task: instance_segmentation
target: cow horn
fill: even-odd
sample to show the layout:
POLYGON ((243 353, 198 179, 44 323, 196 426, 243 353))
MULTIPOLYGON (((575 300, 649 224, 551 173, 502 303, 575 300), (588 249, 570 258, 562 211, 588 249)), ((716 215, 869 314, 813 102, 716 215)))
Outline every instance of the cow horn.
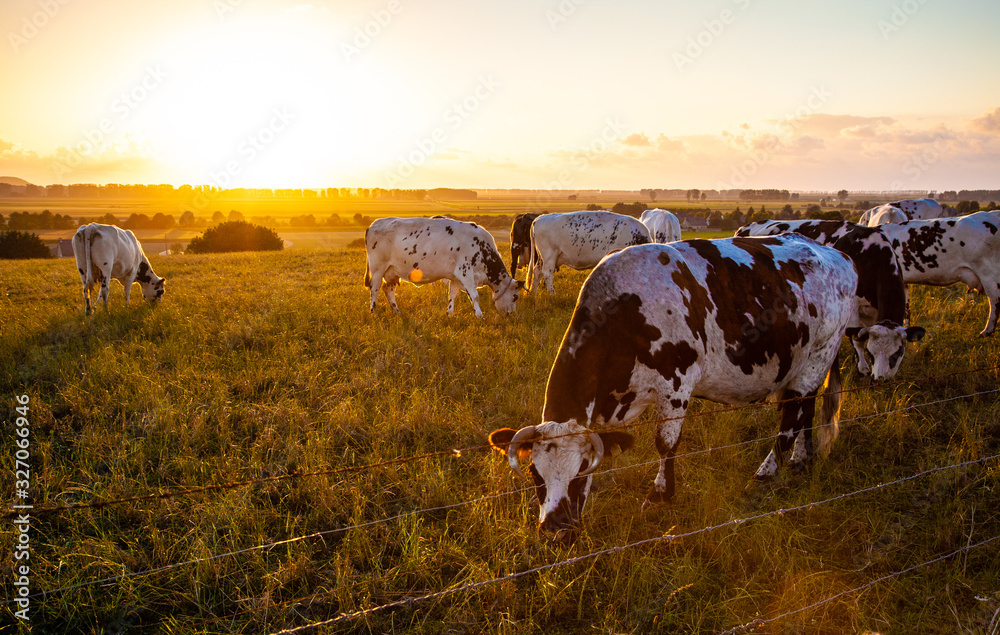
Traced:
POLYGON ((578 476, 586 476, 593 472, 599 465, 604 456, 605 450, 603 441, 598 434, 591 432, 588 434, 596 452, 596 456, 593 463, 588 468, 581 472, 578 476))
POLYGON ((518 466, 518 453, 520 445, 524 442, 535 436, 536 432, 535 426, 528 426, 521 429, 516 433, 508 444, 507 452, 508 460, 513 470, 522 477, 527 478, 518 466))

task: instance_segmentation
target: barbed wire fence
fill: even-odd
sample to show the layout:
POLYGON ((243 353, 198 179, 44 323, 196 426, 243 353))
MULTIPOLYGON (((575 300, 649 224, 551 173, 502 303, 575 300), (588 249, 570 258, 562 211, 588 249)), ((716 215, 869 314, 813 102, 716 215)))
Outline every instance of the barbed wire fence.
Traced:
MULTIPOLYGON (((970 461, 931 469, 887 483, 861 489, 824 500, 729 521, 682 534, 655 537, 586 554, 506 576, 464 585, 430 594, 339 615, 329 620, 312 623, 280 632, 294 633, 329 624, 347 621, 378 612, 409 605, 483 587, 530 574, 658 542, 677 540, 775 515, 782 515, 907 482, 937 472, 971 466, 997 459, 1000 454, 970 461)), ((208 486, 134 496, 125 498, 42 508, 32 513, 43 515, 87 509, 100 509, 114 505, 200 494, 279 481, 366 471, 440 457, 459 457, 466 453, 490 448, 487 444, 460 449, 451 449, 360 465, 308 472, 299 472, 208 486)), ((416 515, 447 510, 523 493, 534 488, 529 487, 502 492, 441 506, 410 511, 389 517, 276 541, 247 548, 104 578, 33 594, 28 598, 41 598, 95 585, 104 585, 130 578, 151 575, 200 563, 273 548, 279 546, 391 522, 416 515)), ((814 608, 849 593, 862 591, 878 583, 990 543, 1000 537, 994 537, 923 563, 872 581, 862 586, 780 616, 764 619, 755 619, 727 632, 747 630, 814 608)), ((841 420, 841 425, 875 417, 886 416, 916 409, 1000 392, 1000 388, 970 393, 841 420)), ((846 393, 922 382, 975 373, 998 371, 999 367, 970 370, 854 388, 840 391, 846 393)), ((773 441, 775 436, 770 436, 678 454, 676 459, 773 441)), ((738 411, 776 403, 772 401, 741 406, 708 410, 688 415, 688 419, 738 411)), ((601 474, 656 464, 656 460, 603 470, 601 474)), ((627 426, 654 425, 669 419, 647 419, 627 426)), ((374 580, 367 580, 357 584, 368 584, 374 580)), ((324 596, 321 592, 307 597, 324 596)), ((14 600, 7 600, 2 604, 9 605, 14 600)))

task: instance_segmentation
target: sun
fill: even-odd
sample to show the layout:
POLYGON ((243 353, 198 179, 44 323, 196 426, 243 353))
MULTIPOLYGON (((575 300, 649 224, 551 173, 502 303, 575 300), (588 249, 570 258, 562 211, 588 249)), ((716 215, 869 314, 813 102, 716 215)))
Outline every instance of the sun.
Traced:
POLYGON ((150 107, 142 110, 136 121, 164 156, 165 162, 179 167, 185 181, 227 187, 307 187, 330 183, 338 169, 348 170, 367 149, 366 131, 377 125, 357 96, 369 93, 375 78, 362 78, 345 65, 328 34, 296 17, 276 20, 245 16, 197 31, 187 32, 172 45, 163 66, 166 77, 150 107))

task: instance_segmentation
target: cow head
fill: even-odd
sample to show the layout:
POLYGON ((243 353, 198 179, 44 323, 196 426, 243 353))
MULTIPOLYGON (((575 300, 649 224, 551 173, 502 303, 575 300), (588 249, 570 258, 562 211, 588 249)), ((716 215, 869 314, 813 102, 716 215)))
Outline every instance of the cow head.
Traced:
POLYGON ((156 275, 149 266, 147 262, 144 260, 140 263, 137 275, 136 280, 140 285, 144 299, 149 302, 154 303, 158 302, 163 296, 165 289, 165 278, 161 278, 156 275))
POLYGON ((547 422, 537 426, 529 426, 517 431, 507 428, 496 430, 489 437, 490 445, 497 451, 505 455, 514 471, 521 476, 526 476, 520 467, 520 462, 531 458, 528 470, 536 489, 536 496, 539 503, 539 530, 549 534, 555 541, 572 542, 581 523, 581 516, 591 487, 592 473, 615 444, 625 450, 632 446, 633 438, 629 433, 614 431, 597 433, 575 423, 547 422))
POLYGON ((508 278, 499 284, 498 289, 494 291, 493 298, 495 307, 502 312, 508 314, 514 312, 520 294, 520 290, 524 288, 524 282, 516 280, 513 278, 508 278))
MULTIPOLYGON (((919 341, 925 334, 925 329, 921 327, 911 327, 905 328, 889 320, 883 320, 875 325, 863 328, 850 326, 845 333, 856 343, 856 347, 864 357, 874 380, 879 381, 891 379, 899 369, 904 355, 906 343, 919 341)), ((859 369, 864 369, 859 359, 859 369)))

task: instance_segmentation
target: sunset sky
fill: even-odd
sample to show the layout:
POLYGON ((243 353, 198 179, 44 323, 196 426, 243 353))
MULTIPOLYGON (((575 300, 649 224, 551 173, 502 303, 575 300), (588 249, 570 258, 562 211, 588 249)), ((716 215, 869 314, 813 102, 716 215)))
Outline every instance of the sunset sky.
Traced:
POLYGON ((805 190, 933 190, 1000 187, 1000 2, 989 0, 844 0, 824 3, 783 0, 664 1, 660 0, 316 0, 4 0, 0 5, 3 44, 0 48, 0 176, 17 176, 38 184, 90 182, 208 184, 230 187, 461 187, 554 189, 723 188, 779 188, 805 190))

